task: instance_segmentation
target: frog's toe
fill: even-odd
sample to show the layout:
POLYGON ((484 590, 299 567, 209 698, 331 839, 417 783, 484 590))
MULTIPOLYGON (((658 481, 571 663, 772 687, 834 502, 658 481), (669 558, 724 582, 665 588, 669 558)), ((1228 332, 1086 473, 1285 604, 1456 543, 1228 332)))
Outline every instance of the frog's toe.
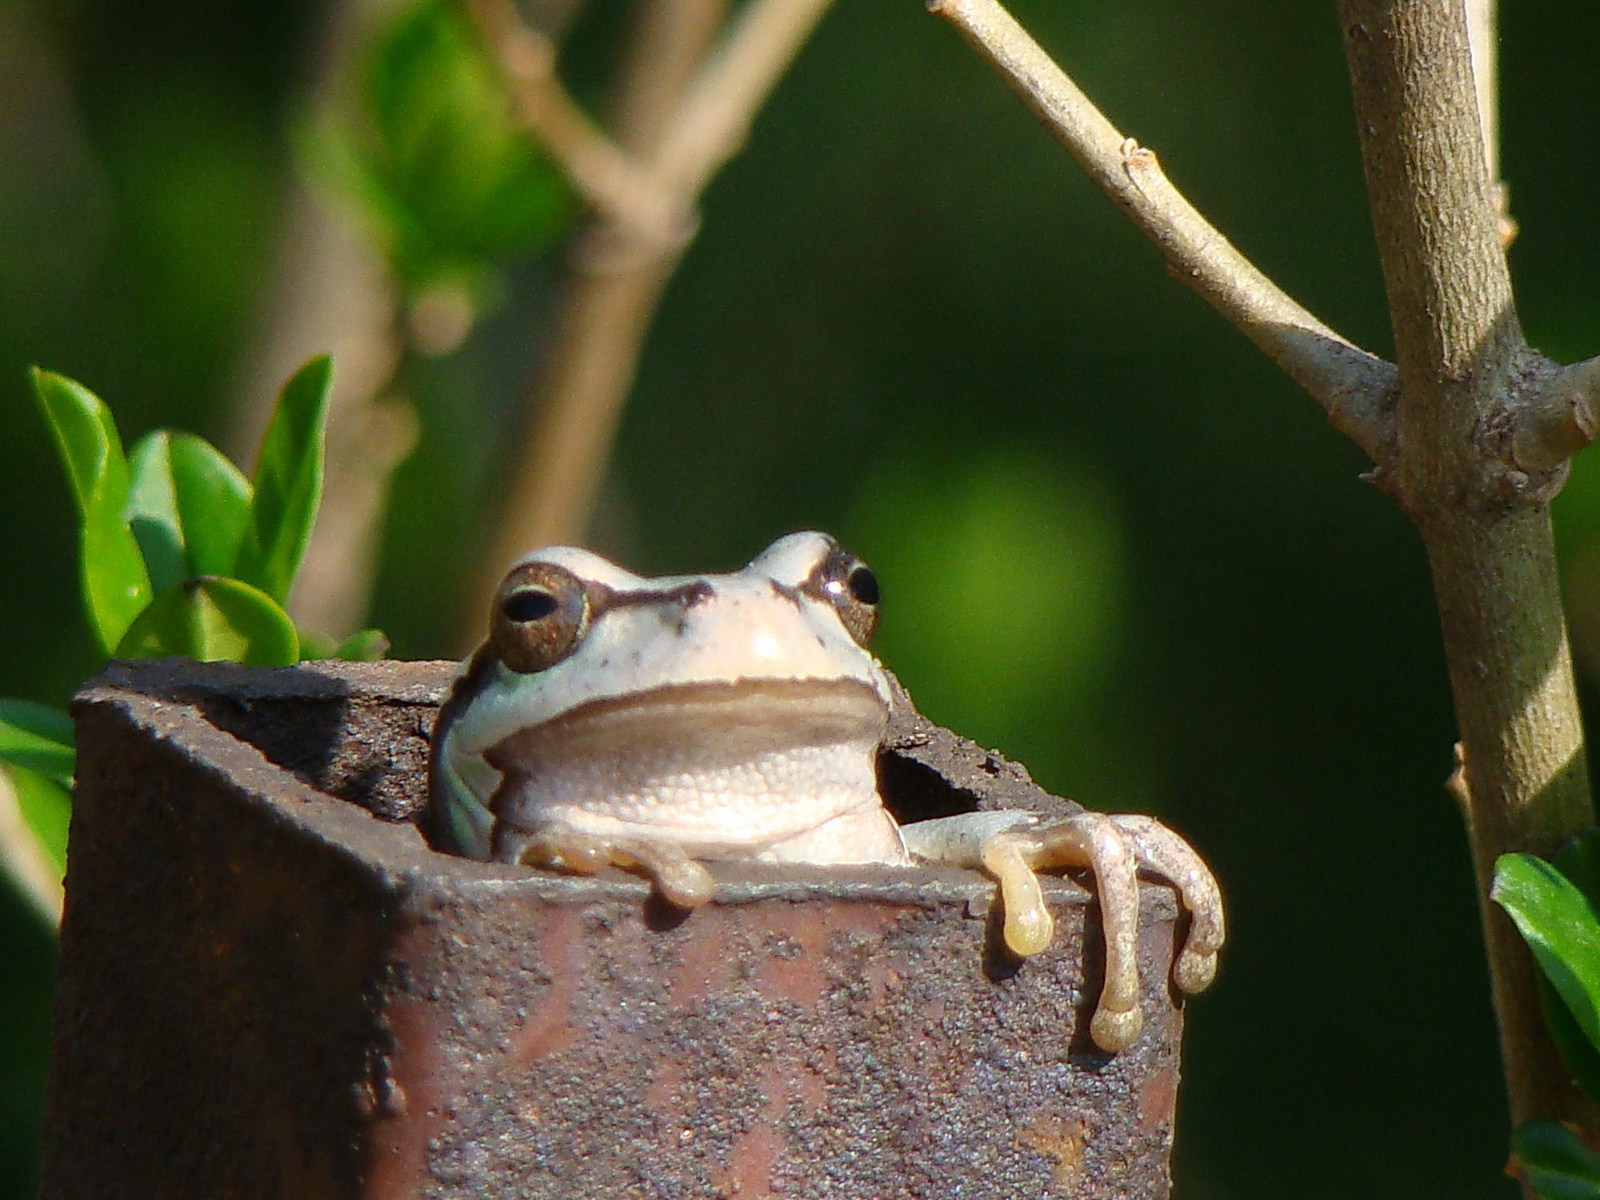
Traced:
POLYGON ((1136 1006, 1126 1010, 1108 1009, 1102 1004, 1093 1015, 1090 1025, 1091 1037, 1097 1047, 1109 1053, 1121 1051, 1134 1043, 1142 1030, 1142 1011, 1136 1006))
POLYGON ((709 902, 715 891, 715 883, 707 869, 674 844, 627 840, 613 840, 568 830, 516 831, 504 821, 496 827, 496 859, 590 876, 611 865, 648 879, 661 899, 679 908, 692 909, 709 902))
POLYGON ((673 906, 684 909, 694 909, 708 903, 714 895, 715 883, 706 867, 690 857, 679 847, 670 843, 650 843, 628 841, 611 844, 610 859, 617 866, 645 874, 651 881, 658 895, 673 906))
POLYGON ((1003 937, 1008 948, 1019 957, 1028 957, 1043 952, 1053 940, 1054 923, 1030 861, 1037 848, 1037 841, 1028 833, 1006 832, 992 836, 980 849, 981 863, 1000 884, 1003 915, 1003 937))
POLYGON ((1057 822, 995 834, 982 848, 983 863, 1000 881, 1007 943, 1020 956, 1038 953, 1048 946, 1052 926, 1034 870, 1038 868, 1090 866, 1096 875, 1105 945, 1105 980, 1090 1031, 1095 1044, 1108 1051, 1121 1050, 1136 1038, 1143 1021, 1138 1010, 1139 982, 1136 955, 1139 896, 1135 854, 1115 821, 1101 813, 1083 813, 1057 822))
POLYGON ((1132 814, 1112 817, 1131 845, 1139 865, 1169 880, 1177 889, 1191 917, 1187 939, 1173 967, 1173 980, 1184 993, 1193 994, 1204 990, 1215 977, 1219 951, 1225 940, 1225 915, 1220 889, 1213 874, 1193 849, 1180 836, 1151 817, 1132 814))

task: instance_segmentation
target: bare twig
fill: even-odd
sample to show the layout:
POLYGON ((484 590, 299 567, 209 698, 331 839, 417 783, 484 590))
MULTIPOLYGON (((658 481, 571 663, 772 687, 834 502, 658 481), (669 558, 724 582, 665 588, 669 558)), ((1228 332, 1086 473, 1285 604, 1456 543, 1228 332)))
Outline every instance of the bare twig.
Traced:
POLYGON ((1176 278, 1192 287, 1325 407, 1331 421, 1379 464, 1386 458, 1389 427, 1384 413, 1393 404, 1394 368, 1335 333, 1281 290, 1218 232, 1163 175, 1154 153, 1121 134, 996 0, 930 0, 930 10, 948 19, 998 71, 1078 163, 1164 253, 1176 278))
POLYGON ((24 819, 15 789, 4 768, 0 766, 0 873, 10 877, 36 909, 53 927, 59 925, 64 898, 61 881, 24 819))
POLYGON ((1531 471, 1547 471, 1557 466, 1572 454, 1592 443, 1600 429, 1597 407, 1600 403, 1600 356, 1543 374, 1541 387, 1529 397, 1520 413, 1514 434, 1513 453, 1516 463, 1531 471))
POLYGON ((723 11, 723 0, 659 0, 646 6, 621 86, 617 137, 614 141, 579 112, 551 71, 552 57, 504 0, 471 0, 474 16, 515 82, 521 116, 590 202, 595 216, 574 244, 571 278, 558 305, 554 343, 533 405, 534 417, 513 472, 507 509, 465 614, 464 645, 481 635, 481 614, 505 564, 531 547, 582 537, 645 337, 662 293, 694 231, 697 197, 715 173, 745 142, 754 114, 825 10, 830 0, 750 0, 710 53, 723 11))

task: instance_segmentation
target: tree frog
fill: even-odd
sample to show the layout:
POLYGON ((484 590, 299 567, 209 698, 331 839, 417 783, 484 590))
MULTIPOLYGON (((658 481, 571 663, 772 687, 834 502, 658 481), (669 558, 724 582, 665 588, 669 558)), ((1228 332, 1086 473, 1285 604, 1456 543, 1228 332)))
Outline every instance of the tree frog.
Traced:
POLYGON ((470 857, 590 873, 612 865, 647 876, 664 901, 688 909, 709 901, 715 886, 703 860, 910 866, 931 862, 984 868, 1000 882, 1006 945, 1019 957, 1038 953, 1049 945, 1054 927, 1034 873, 1037 868, 1088 866, 1096 877, 1106 944, 1106 982, 1089 1031, 1098 1046, 1112 1052, 1131 1044, 1141 1028, 1135 948, 1141 867, 1169 878, 1192 914, 1187 939, 1174 965, 1174 981, 1183 992, 1199 992, 1211 982, 1224 933, 1222 902, 1213 876, 1187 842, 1149 817, 1085 812, 1053 820, 1025 812, 981 812, 897 826, 878 795, 875 764, 898 687, 867 647, 879 616, 879 585, 871 569, 826 534, 804 531, 781 537, 738 573, 643 578, 583 549, 563 545, 532 552, 510 568, 493 602, 488 640, 462 667, 435 727, 430 772, 430 819, 441 847, 470 857))

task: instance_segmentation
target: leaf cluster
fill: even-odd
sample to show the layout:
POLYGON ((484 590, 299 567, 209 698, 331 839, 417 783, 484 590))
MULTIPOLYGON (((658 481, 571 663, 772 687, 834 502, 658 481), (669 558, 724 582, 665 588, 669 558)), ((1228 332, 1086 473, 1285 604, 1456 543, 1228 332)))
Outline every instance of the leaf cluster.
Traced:
MULTIPOLYGON (((366 629, 340 645, 296 627, 283 607, 311 536, 323 486, 324 441, 332 362, 324 356, 310 360, 283 386, 251 479, 206 440, 169 429, 150 432, 125 453, 111 410, 91 391, 68 377, 37 369, 32 374, 34 394, 55 438, 79 513, 81 583, 89 626, 106 656, 129 658, 172 656, 280 666, 315 657, 377 658, 388 648, 381 634, 366 629)), ((58 875, 63 869, 75 757, 72 723, 65 713, 30 702, 0 699, 0 766, 15 791, 25 829, 58 875)))

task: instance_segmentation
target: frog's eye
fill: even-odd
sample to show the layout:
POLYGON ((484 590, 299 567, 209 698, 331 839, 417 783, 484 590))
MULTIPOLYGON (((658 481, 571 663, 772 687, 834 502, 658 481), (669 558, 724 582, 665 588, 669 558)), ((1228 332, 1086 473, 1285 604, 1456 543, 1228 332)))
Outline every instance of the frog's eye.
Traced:
POLYGON ((880 590, 876 576, 864 561, 840 547, 835 547, 821 567, 821 591, 834 605, 843 624, 857 643, 865 647, 877 625, 880 590))
POLYGON ((525 674, 542 672, 572 654, 589 622, 589 607, 584 583, 569 571, 554 564, 535 562, 515 566, 502 583, 493 604, 490 638, 497 656, 508 669, 525 674))

